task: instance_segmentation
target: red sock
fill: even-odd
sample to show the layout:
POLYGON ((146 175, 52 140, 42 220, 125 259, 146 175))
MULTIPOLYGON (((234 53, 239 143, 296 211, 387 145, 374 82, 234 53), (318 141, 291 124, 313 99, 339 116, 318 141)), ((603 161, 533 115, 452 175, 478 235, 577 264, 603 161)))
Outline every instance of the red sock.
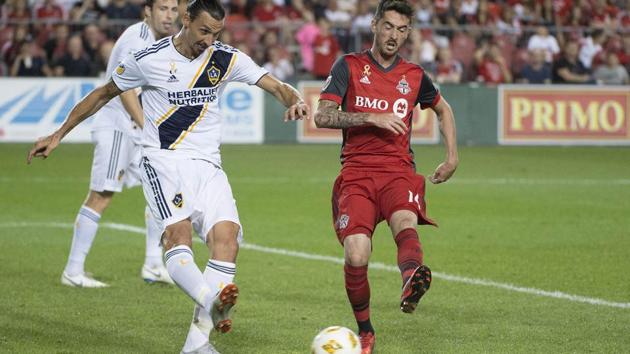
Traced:
POLYGON ((370 290, 367 274, 368 266, 352 266, 346 263, 344 267, 345 279, 345 285, 348 297, 354 313, 357 322, 364 322, 368 320, 370 315, 369 312, 370 290))
POLYGON ((395 240, 397 245, 398 253, 397 260, 404 284, 416 268, 423 264, 423 252, 421 244, 418 237, 417 231, 413 228, 409 228, 401 231, 396 235, 395 240))

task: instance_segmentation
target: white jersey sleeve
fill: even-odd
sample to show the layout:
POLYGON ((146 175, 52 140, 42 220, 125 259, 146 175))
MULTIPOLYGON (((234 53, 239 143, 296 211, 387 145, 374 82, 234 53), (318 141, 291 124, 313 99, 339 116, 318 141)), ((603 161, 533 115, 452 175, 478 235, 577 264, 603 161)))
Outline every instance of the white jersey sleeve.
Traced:
POLYGON ((147 79, 140 66, 133 54, 128 54, 126 58, 118 65, 112 74, 112 79, 116 85, 121 91, 125 91, 147 85, 148 83, 147 79))
POLYGON ((252 85, 256 84, 262 77, 268 73, 268 71, 257 64, 247 55, 241 51, 237 51, 235 55, 236 55, 234 66, 228 77, 227 76, 227 81, 243 82, 252 85))

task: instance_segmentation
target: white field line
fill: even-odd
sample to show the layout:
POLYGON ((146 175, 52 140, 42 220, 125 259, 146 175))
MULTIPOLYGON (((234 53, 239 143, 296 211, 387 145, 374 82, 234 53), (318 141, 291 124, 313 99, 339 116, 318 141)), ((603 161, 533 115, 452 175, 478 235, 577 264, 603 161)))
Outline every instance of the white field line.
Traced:
MULTIPOLYGON (((433 272, 433 276, 443 280, 473 285, 497 288, 509 291, 582 303, 593 305, 626 309, 630 309, 630 303, 616 302, 601 299, 569 294, 558 291, 550 291, 533 288, 523 287, 506 283, 502 283, 484 279, 472 278, 438 272, 433 272)), ((311 260, 340 264, 345 264, 342 258, 267 247, 249 243, 243 243, 240 248, 261 252, 280 255, 297 258, 311 260)), ((41 227, 73 228, 73 224, 69 223, 47 222, 15 222, 11 223, 0 223, 0 228, 41 227)), ((114 223, 102 223, 100 226, 105 228, 145 235, 145 228, 130 225, 114 223)), ((398 267, 377 262, 373 262, 368 266, 372 269, 376 269, 394 272, 399 272, 398 267)), ((194 241, 201 242, 197 237, 194 241)))
MULTIPOLYGON (((525 186, 621 186, 630 185, 630 178, 603 179, 591 178, 571 178, 567 179, 557 178, 551 178, 547 179, 541 178, 460 178, 456 177, 446 183, 458 185, 488 185, 499 186, 504 185, 508 186, 512 185, 525 186)), ((0 183, 26 182, 33 183, 89 183, 89 178, 63 177, 24 177, 0 176, 0 183)), ((234 177, 229 180, 234 183, 253 184, 273 184, 296 183, 296 178, 282 177, 234 177)), ((300 183, 310 183, 314 184, 327 183, 332 184, 334 180, 334 177, 308 177, 297 180, 300 183)))

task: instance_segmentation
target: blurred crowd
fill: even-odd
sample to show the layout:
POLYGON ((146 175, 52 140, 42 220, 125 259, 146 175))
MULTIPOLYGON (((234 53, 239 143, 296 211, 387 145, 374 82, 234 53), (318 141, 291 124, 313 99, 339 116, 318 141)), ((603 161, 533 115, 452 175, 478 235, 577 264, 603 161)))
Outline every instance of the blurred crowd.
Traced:
MULTIPOLYGON (((402 55, 421 65, 439 83, 477 82, 489 85, 515 83, 629 84, 630 56, 630 0, 412 0, 416 10, 413 30, 402 55)), ((294 77, 324 79, 338 56, 346 52, 366 50, 371 46, 370 22, 379 0, 223 0, 229 14, 221 40, 247 53, 283 81, 294 77)), ((117 37, 127 27, 143 17, 143 0, 0 0, 0 76, 75 76, 79 77, 103 75, 110 52, 117 37)))

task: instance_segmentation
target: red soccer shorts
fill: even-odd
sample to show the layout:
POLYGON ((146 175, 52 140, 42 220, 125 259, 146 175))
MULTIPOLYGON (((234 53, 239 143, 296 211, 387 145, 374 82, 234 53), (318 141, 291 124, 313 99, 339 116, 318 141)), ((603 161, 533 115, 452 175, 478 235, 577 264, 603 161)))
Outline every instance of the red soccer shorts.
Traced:
POLYGON ((435 222, 426 216, 425 189, 425 177, 412 172, 406 173, 383 172, 379 173, 369 172, 342 171, 335 181, 332 198, 333 223, 339 240, 342 244, 346 236, 357 234, 366 234, 370 239, 377 224, 384 220, 389 221, 392 214, 400 210, 410 210, 417 215, 419 225, 427 224, 437 226, 435 222))

